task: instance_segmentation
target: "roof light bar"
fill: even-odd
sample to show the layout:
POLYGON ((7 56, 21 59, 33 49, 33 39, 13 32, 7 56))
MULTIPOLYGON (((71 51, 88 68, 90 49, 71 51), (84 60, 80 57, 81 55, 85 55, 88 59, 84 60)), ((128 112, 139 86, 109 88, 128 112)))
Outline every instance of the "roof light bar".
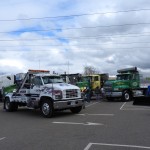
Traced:
POLYGON ((29 69, 28 72, 31 73, 50 73, 50 71, 48 70, 37 70, 29 69))

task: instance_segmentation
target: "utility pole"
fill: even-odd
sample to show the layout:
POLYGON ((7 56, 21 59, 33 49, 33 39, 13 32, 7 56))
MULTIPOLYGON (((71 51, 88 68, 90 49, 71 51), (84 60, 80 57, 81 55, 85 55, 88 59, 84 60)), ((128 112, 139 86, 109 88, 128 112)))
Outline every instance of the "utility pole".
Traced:
POLYGON ((40 69, 40 59, 39 61, 39 71, 40 69))
POLYGON ((68 75, 69 73, 69 65, 70 65, 68 60, 68 75))

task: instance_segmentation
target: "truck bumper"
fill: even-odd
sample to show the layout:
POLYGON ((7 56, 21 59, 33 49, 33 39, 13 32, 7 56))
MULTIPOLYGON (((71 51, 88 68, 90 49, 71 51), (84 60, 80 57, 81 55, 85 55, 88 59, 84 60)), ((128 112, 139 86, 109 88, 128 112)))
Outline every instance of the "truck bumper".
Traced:
POLYGON ((138 97, 145 96, 143 94, 143 90, 134 90, 133 93, 133 97, 138 97))
POLYGON ((59 109, 57 110, 62 109, 68 109, 74 107, 83 106, 84 104, 84 100, 82 99, 78 99, 74 100, 68 100, 54 101, 54 105, 53 103, 54 109, 59 109))
POLYGON ((122 92, 105 92, 105 96, 108 97, 121 97, 122 96, 122 92))

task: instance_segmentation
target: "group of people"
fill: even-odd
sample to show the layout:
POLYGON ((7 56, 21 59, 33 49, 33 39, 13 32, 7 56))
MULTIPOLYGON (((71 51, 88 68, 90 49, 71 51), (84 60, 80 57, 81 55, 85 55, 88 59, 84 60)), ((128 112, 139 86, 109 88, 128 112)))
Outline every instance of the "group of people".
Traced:
MULTIPOLYGON (((96 96, 96 100, 99 101, 101 101, 104 97, 104 89, 102 88, 100 88, 97 86, 94 92, 95 94, 94 95, 96 96)), ((90 102, 91 100, 91 96, 92 98, 93 94, 92 90, 88 87, 87 87, 84 92, 84 97, 85 101, 90 102)))

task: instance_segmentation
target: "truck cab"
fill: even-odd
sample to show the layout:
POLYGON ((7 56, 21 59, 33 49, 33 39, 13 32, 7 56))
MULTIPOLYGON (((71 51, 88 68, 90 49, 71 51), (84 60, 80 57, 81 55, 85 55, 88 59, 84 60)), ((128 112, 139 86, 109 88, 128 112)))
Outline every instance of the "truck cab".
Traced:
POLYGON ((77 81, 77 86, 79 86, 81 90, 81 91, 85 91, 83 90, 87 88, 87 87, 93 91, 97 86, 100 87, 100 76, 98 75, 86 75, 82 76, 80 81, 78 83, 77 81))
POLYGON ((44 117, 52 117, 53 114, 55 110, 62 110, 69 109, 74 113, 79 113, 82 109, 82 107, 84 104, 82 99, 80 90, 77 86, 69 84, 63 82, 63 80, 60 76, 51 74, 50 75, 49 71, 41 70, 29 70, 24 79, 22 83, 15 92, 11 93, 9 93, 5 96, 4 107, 7 111, 13 111, 17 110, 19 106, 26 106, 30 108, 38 109, 38 107, 41 111, 41 112, 44 117))
POLYGON ((136 67, 132 67, 134 68, 129 68, 123 69, 116 71, 119 73, 115 76, 117 76, 116 80, 110 81, 109 80, 105 82, 104 87, 106 97, 108 100, 112 100, 114 98, 120 98, 124 101, 130 101, 132 98, 134 93, 133 91, 138 88, 139 88, 140 81, 139 78, 139 72, 138 72, 136 67))
POLYGON ((96 88, 99 87, 99 88, 103 87, 105 81, 108 80, 108 74, 106 73, 104 74, 98 74, 86 75, 82 76, 80 82, 77 82, 77 86, 79 86, 82 92, 87 88, 91 89, 91 92, 94 94, 96 88))

